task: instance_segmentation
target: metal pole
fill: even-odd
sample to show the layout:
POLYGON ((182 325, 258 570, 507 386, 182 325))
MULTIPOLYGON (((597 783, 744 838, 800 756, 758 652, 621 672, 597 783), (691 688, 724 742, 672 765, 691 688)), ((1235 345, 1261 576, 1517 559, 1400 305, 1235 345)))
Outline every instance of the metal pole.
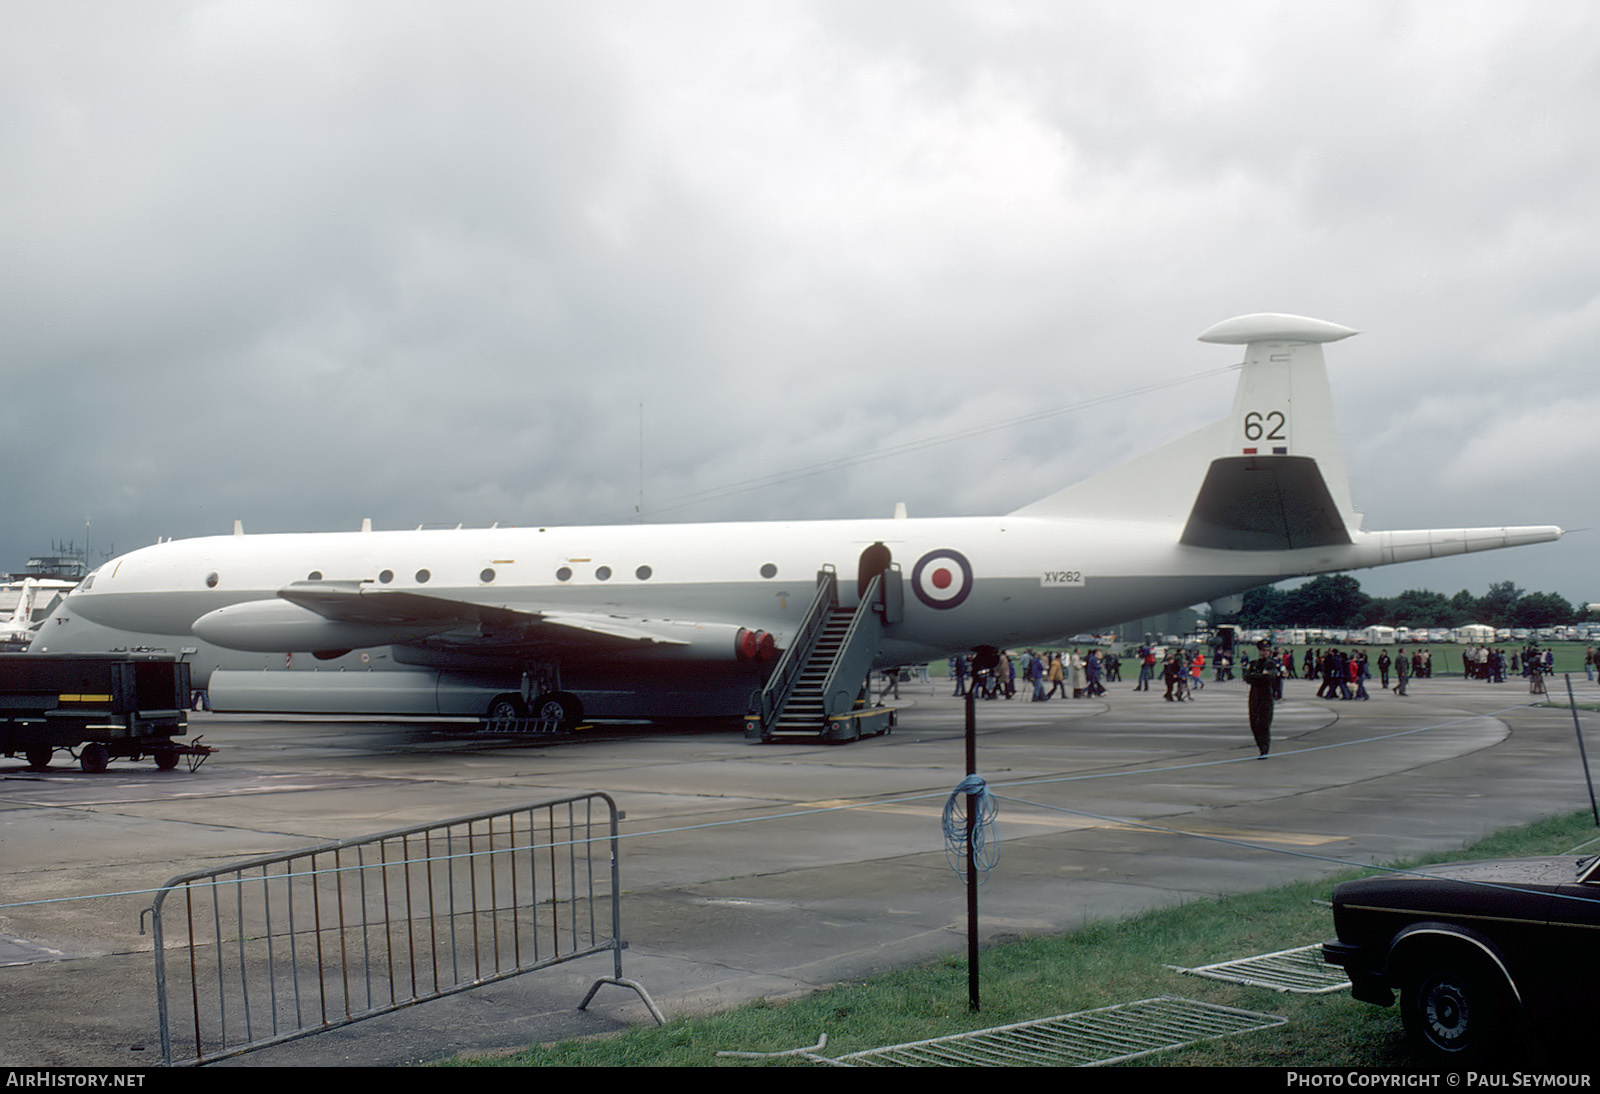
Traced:
POLYGON ((1569 707, 1571 711, 1586 783, 1591 801, 1591 809, 1597 827, 1600 827, 1600 806, 1597 806, 1593 783, 1588 764, 1572 686, 1570 673, 1564 673, 1569 699, 1569 707))
MULTIPOLYGON (((975 854, 975 838, 978 809, 978 794, 968 793, 966 805, 966 877, 967 898, 969 1011, 975 1012, 980 1009, 979 986, 978 920, 978 881, 975 854)), ((966 697, 965 742, 966 775, 976 775, 975 709, 974 687, 969 687, 966 697)))

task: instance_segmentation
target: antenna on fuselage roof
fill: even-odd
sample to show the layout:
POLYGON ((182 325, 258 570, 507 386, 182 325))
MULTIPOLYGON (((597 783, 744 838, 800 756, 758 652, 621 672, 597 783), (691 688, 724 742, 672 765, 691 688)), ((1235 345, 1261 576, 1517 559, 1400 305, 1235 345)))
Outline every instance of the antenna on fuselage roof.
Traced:
POLYGON ((362 518, 361 529, 362 532, 372 532, 372 519, 369 517, 362 518))
POLYGON ((644 482, 644 403, 642 400, 639 404, 638 439, 638 501, 636 505, 636 521, 644 522, 645 487, 644 482))
POLYGON ((236 519, 233 523, 233 535, 242 537, 244 533, 242 521, 236 519))

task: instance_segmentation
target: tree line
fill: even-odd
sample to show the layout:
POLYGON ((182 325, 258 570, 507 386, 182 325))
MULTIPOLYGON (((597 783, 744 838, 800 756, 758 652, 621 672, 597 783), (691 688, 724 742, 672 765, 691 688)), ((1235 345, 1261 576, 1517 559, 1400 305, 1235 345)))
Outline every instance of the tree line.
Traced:
POLYGON ((1484 596, 1476 597, 1464 589, 1451 597, 1428 590, 1407 590, 1394 597, 1374 597, 1363 593, 1357 580, 1345 574, 1319 576, 1291 590, 1264 585, 1243 594, 1243 607, 1234 615, 1214 615, 1213 623, 1234 623, 1247 627, 1307 626, 1355 629, 1376 625, 1439 628, 1451 628, 1473 623, 1509 628, 1537 628, 1571 624, 1596 615, 1554 593, 1526 592, 1509 581, 1493 584, 1484 596))

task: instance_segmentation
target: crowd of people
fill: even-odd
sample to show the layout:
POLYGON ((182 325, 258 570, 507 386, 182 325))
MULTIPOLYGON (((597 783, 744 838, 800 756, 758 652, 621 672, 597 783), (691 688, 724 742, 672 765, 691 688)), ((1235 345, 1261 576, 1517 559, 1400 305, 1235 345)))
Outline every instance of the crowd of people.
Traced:
MULTIPOLYGON (((1249 726, 1261 760, 1269 756, 1274 704, 1283 697, 1283 680, 1298 678, 1318 682, 1317 697, 1345 701, 1370 700, 1366 685, 1375 666, 1382 687, 1404 697, 1411 679, 1433 676, 1432 653, 1425 647, 1409 650, 1381 648, 1374 659, 1366 649, 1307 648, 1298 674, 1293 650, 1274 650, 1268 642, 1258 642, 1252 659, 1240 648, 1242 679, 1248 687, 1249 726)), ((1031 685, 1031 701, 1046 701, 1056 698, 1092 698, 1106 694, 1105 682, 1121 682, 1121 657, 1114 652, 1082 648, 1056 652, 1028 650, 1018 657, 1003 651, 992 668, 976 670, 973 657, 952 657, 949 663, 957 697, 969 694, 982 699, 1014 698, 1019 671, 1024 685, 1031 685)), ((1207 647, 1169 646, 1161 657, 1157 648, 1145 643, 1132 656, 1139 665, 1134 691, 1149 691, 1158 678, 1164 685, 1166 702, 1186 702, 1205 686, 1207 647)), ((1462 652, 1464 677, 1499 683, 1505 681, 1508 661, 1503 650, 1471 645, 1462 652)), ((1553 672, 1553 651, 1531 645, 1509 656, 1509 671, 1527 676, 1531 693, 1544 693, 1543 677, 1553 672)), ((1216 651, 1210 661, 1216 682, 1233 680, 1233 655, 1225 649, 1216 651)), ((1600 649, 1588 647, 1583 664, 1591 682, 1600 672, 1600 649)))
MULTIPOLYGON (((966 695, 970 689, 975 697, 984 699, 1013 698, 1017 693, 1018 677, 1031 692, 1031 701, 1047 701, 1054 698, 1092 698, 1106 694, 1106 684, 1122 682, 1122 656, 1115 652, 1078 648, 1067 651, 1024 651, 1020 656, 1002 651, 997 665, 987 672, 974 670, 972 657, 951 657, 948 663, 956 697, 966 695)), ((1158 659, 1155 648, 1144 644, 1132 657, 1140 667, 1135 690, 1147 690, 1158 676, 1166 686, 1165 699, 1182 702, 1203 687, 1208 655, 1205 649, 1168 648, 1164 659, 1158 659)), ((1216 682, 1234 680, 1232 657, 1222 652, 1213 661, 1216 682)))
POLYGON ((986 672, 974 670, 972 657, 949 658, 950 675, 955 682, 954 696, 966 695, 970 686, 974 696, 984 699, 1012 698, 1016 695, 1019 670, 1023 684, 1031 686, 1033 701, 1042 701, 1059 695, 1066 699, 1069 686, 1072 698, 1095 697, 1106 693, 1105 682, 1121 682, 1121 656, 1091 648, 1085 656, 1079 648, 1068 652, 1026 651, 1019 657, 1007 651, 1001 653, 996 667, 986 672))
MULTIPOLYGON (((974 696, 985 699, 1012 698, 1017 694, 1019 678, 1033 701, 1104 696, 1107 683, 1121 683, 1123 657, 1112 651, 1074 649, 1058 651, 1003 652, 995 669, 975 674, 970 657, 951 657, 948 664, 958 697, 972 688, 974 696)), ((1262 652, 1270 660, 1276 698, 1282 698, 1282 680, 1299 678, 1319 682, 1316 697, 1356 701, 1370 699, 1365 682, 1376 676, 1382 689, 1404 696, 1411 680, 1433 677, 1433 660, 1428 648, 1381 650, 1373 658, 1366 649, 1307 648, 1299 664, 1291 650, 1262 652)), ((1129 656, 1139 666, 1134 691, 1148 691, 1159 680, 1167 701, 1186 702, 1205 686, 1208 648, 1169 646, 1162 657, 1156 647, 1146 644, 1129 656)), ((1528 678, 1531 692, 1543 692, 1542 678, 1553 672, 1553 651, 1530 645, 1507 656, 1504 649, 1473 645, 1462 650, 1463 675, 1469 679, 1503 683, 1509 675, 1528 678)), ((1215 683, 1234 680, 1234 658, 1226 651, 1218 651, 1209 659, 1215 683)), ((1600 651, 1592 645, 1586 650, 1584 667, 1590 681, 1600 675, 1600 651)))
MULTIPOLYGON (((1520 675, 1528 679, 1530 693, 1538 694, 1545 693, 1544 678, 1554 673, 1554 651, 1531 644, 1508 654, 1502 648, 1472 645, 1462 651, 1463 675, 1467 678, 1496 683, 1506 682, 1507 674, 1520 675)), ((1600 670, 1600 652, 1592 645, 1585 650, 1584 668, 1587 678, 1592 682, 1600 670)))

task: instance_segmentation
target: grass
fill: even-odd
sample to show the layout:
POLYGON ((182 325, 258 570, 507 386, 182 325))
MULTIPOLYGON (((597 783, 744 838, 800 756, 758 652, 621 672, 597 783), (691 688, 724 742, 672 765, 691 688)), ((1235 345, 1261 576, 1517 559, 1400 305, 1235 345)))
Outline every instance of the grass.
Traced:
MULTIPOLYGON (((797 1000, 755 1003, 710 1016, 678 1019, 661 1028, 637 1028, 613 1037, 535 1046, 495 1060, 449 1061, 487 1066, 751 1066, 749 1061, 718 1060, 718 1049, 777 1052, 813 1044, 826 1032, 828 1057, 863 1049, 1013 1023, 1170 993, 1290 1017, 1289 1026, 1148 1057, 1145 1064, 1165 1066, 1405 1067, 1409 1062, 1397 1012, 1353 1001, 1345 992, 1322 996, 1285 995, 1178 975, 1163 964, 1194 966, 1318 942, 1332 936, 1331 913, 1325 905, 1334 882, 1372 872, 1356 869, 1335 877, 1297 883, 1276 889, 1190 903, 1121 920, 1094 923, 1071 933, 992 946, 980 956, 982 1012, 968 1013, 964 955, 831 987, 797 1000)), ((1590 840, 1600 840, 1587 811, 1494 834, 1462 850, 1407 861, 1407 867, 1456 860, 1566 853, 1590 840)))

